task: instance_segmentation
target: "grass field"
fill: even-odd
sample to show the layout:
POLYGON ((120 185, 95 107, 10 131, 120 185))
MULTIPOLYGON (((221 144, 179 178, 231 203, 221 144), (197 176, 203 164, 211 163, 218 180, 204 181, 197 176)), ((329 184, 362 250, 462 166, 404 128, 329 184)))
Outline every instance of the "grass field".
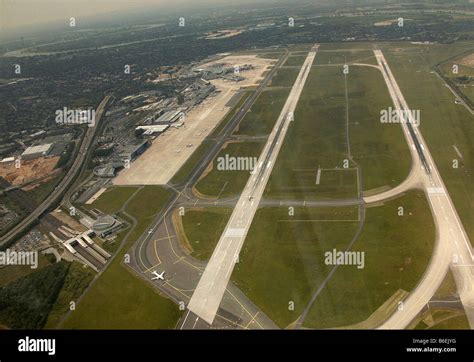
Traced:
MULTIPOLYGON (((318 168, 329 169, 343 168, 344 159, 349 159, 346 126, 349 132, 349 142, 353 159, 360 167, 362 174, 362 191, 385 186, 393 187, 403 181, 408 174, 411 163, 410 154, 400 125, 380 123, 380 112, 392 104, 382 76, 376 68, 352 66, 347 77, 348 111, 348 124, 346 120, 346 81, 340 67, 316 67, 312 69, 295 112, 295 120, 290 127, 266 190, 268 196, 284 198, 327 199, 357 196, 355 181, 352 185, 346 185, 347 193, 337 185, 325 188, 315 184, 315 175, 318 168)), ((350 167, 357 167, 354 163, 350 162, 350 167)))
POLYGON ((314 64, 318 65, 333 64, 341 64, 360 63, 371 64, 376 65, 377 63, 374 55, 372 51, 368 50, 360 50, 332 51, 324 51, 324 46, 322 46, 320 51, 317 54, 314 64))
POLYGON ((272 87, 292 87, 300 71, 300 68, 281 68, 276 71, 276 73, 273 77, 269 86, 272 87))
POLYGON ((294 55, 288 57, 286 63, 285 61, 284 66, 302 66, 307 56, 308 55, 294 55))
MULTIPOLYGON (((285 327, 295 321, 309 299, 311 291, 323 278, 328 273, 329 269, 324 263, 324 251, 333 248, 344 249, 350 241, 357 228, 357 222, 345 221, 341 222, 315 221, 308 221, 331 218, 322 210, 299 210, 294 218, 288 215, 288 209, 262 209, 257 212, 232 277, 239 288, 271 318, 281 327, 285 327), (294 302, 295 311, 288 310, 289 302, 294 302)), ((330 215, 337 220, 346 218, 348 210, 340 209, 339 213, 344 215, 330 215)))
POLYGON ((380 111, 393 105, 381 73, 376 69, 369 67, 350 67, 350 74, 347 79, 349 106, 349 131, 351 151, 355 161, 360 165, 362 172, 362 189, 366 191, 384 186, 394 187, 403 181, 408 176, 411 166, 411 158, 409 149, 400 124, 380 123, 380 111))
POLYGON ((93 285, 63 325, 67 329, 169 329, 174 328, 181 314, 176 305, 166 298, 159 295, 144 281, 136 277, 121 264, 125 254, 142 231, 148 227, 152 219, 162 208, 169 196, 169 192, 161 187, 149 186, 139 191, 127 206, 126 212, 139 221, 137 226, 119 251, 116 257, 93 285))
POLYGON ((367 209, 364 227, 352 250, 365 253, 365 268, 357 269, 351 266, 340 266, 327 286, 323 290, 316 300, 308 315, 304 325, 313 328, 330 328, 359 323, 366 319, 399 289, 410 291, 414 288, 422 276, 429 262, 433 248, 435 237, 435 228, 427 201, 423 192, 413 191, 399 198, 386 203, 382 206, 367 209), (397 209, 401 205, 404 209, 404 216, 398 216, 397 209))
MULTIPOLYGON (((344 250, 354 236, 358 227, 359 212, 357 207, 333 208, 295 208, 294 215, 290 217, 288 208, 267 208, 259 209, 253 222, 232 277, 237 286, 272 319, 281 327, 286 327, 297 319, 309 301, 311 296, 332 268, 325 264, 325 252, 335 249, 344 250), (295 311, 290 311, 287 305, 292 300, 295 304, 295 311)), ((411 192, 382 206, 368 209, 365 224, 360 237, 354 245, 354 250, 365 252, 365 268, 359 269, 355 266, 342 266, 337 270, 329 284, 316 301, 304 326, 321 328, 342 326, 361 322, 369 316, 399 289, 411 290, 423 273, 430 257, 434 240, 434 229, 429 208, 423 193, 411 192), (398 206, 404 206, 405 216, 397 216, 398 206), (418 225, 428 225, 426 230, 418 225)), ((208 257, 214 248, 232 210, 214 210, 196 210, 186 216, 184 229, 189 241, 199 240, 198 246, 208 257)))
POLYGON ((182 218, 183 227, 185 231, 186 237, 193 250, 191 254, 194 257, 200 260, 209 260, 211 256, 231 213, 231 209, 219 208, 206 208, 205 210, 201 209, 192 210, 188 210, 182 218))
POLYGON ((472 243, 474 243, 474 117, 463 106, 454 104, 454 96, 438 77, 431 72, 434 65, 474 47, 474 42, 446 45, 436 44, 428 46, 406 46, 397 43, 383 46, 384 54, 411 109, 419 109, 421 113, 421 130, 439 170, 447 187, 472 243), (459 159, 459 169, 452 168, 453 159, 459 159), (461 159, 453 146, 457 148, 461 154, 461 159))
MULTIPOLYGON (((320 257, 324 248, 335 247, 342 247, 350 241, 357 225, 355 221, 336 222, 331 220, 356 220, 358 216, 357 208, 330 208, 318 209, 296 208, 293 216, 289 216, 287 208, 265 208, 258 211, 252 225, 233 274, 232 279, 258 306, 281 326, 289 324, 295 316, 295 312, 289 312, 287 307, 290 300, 294 300, 297 306, 302 306, 316 280, 320 280, 326 269, 324 262, 320 257)), ((204 240, 208 243, 205 248, 211 253, 218 241, 232 210, 220 210, 218 218, 214 216, 214 210, 204 210, 185 216, 185 230, 188 240, 202 240, 203 236, 214 235, 204 240), (186 217, 190 217, 190 221, 186 223, 186 217)), ((200 248, 204 247, 200 242, 200 248)))
POLYGON ((280 89, 276 90, 267 90, 261 93, 256 101, 240 123, 234 134, 238 135, 259 136, 268 135, 271 131, 289 94, 289 89, 280 89))
POLYGON ((264 145, 264 142, 237 142, 227 144, 219 153, 213 161, 212 166, 212 170, 203 177, 195 186, 198 192, 205 195, 215 197, 223 197, 240 194, 244 187, 250 175, 250 170, 218 170, 219 160, 228 156, 236 159, 241 158, 250 159, 254 160, 254 157, 258 158, 264 145))
POLYGON ((347 158, 347 154, 345 130, 345 111, 344 107, 345 97, 344 79, 341 70, 327 67, 329 68, 313 68, 309 75, 304 89, 295 112, 294 121, 290 126, 265 192, 272 197, 301 198, 308 196, 324 198, 332 196, 320 193, 314 181, 310 179, 306 184, 303 179, 299 180, 299 172, 309 170, 315 172, 319 167, 328 169, 343 168, 343 160, 347 158))
MULTIPOLYGON (((344 250, 354 236, 359 224, 359 211, 357 207, 340 207, 312 209, 297 207, 291 217, 288 208, 267 208, 259 209, 253 222, 233 274, 232 279, 241 290, 281 327, 287 326, 296 320, 309 301, 311 295, 329 272, 331 266, 326 266, 324 253, 333 249, 344 250), (289 301, 295 302, 295 311, 288 310, 289 301)), ((365 252, 365 269, 358 269, 354 266, 342 266, 336 272, 333 279, 317 300, 307 320, 307 326, 324 328, 352 324, 364 320, 399 289, 411 290, 422 275, 431 254, 434 235, 429 207, 422 193, 413 192, 379 207, 368 209, 365 225, 359 240, 354 244, 354 250, 365 252), (396 210, 401 205, 405 210, 405 216, 399 217, 396 210), (427 224, 427 230, 418 227, 427 224)), ((215 247, 231 213, 231 209, 212 209, 208 210, 194 210, 187 213, 183 220, 184 230, 193 248, 197 245, 203 258, 208 258, 215 247)))
POLYGON ((88 205, 83 205, 88 209, 98 209, 105 213, 110 214, 116 213, 122 206, 132 195, 137 189, 136 187, 130 187, 114 186, 109 188, 97 199, 93 203, 88 205))

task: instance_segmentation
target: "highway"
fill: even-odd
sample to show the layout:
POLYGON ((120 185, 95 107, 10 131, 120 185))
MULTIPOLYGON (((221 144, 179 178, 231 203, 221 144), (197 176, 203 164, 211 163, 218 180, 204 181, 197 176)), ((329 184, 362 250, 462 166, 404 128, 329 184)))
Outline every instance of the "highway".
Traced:
POLYGON ((316 54, 317 46, 313 46, 302 66, 286 102, 261 154, 257 163, 257 167, 252 173, 243 191, 205 270, 201 277, 188 305, 188 309, 198 317, 210 324, 212 324, 220 305, 236 262, 255 214, 290 124, 293 120, 293 115, 316 54))
POLYGON ((0 247, 12 241, 21 232, 39 218, 59 199, 72 183, 80 170, 94 137, 104 111, 107 104, 110 99, 110 95, 106 95, 99 105, 96 111, 96 117, 94 126, 88 128, 80 146, 75 159, 72 165, 60 183, 36 209, 0 239, 0 247))
MULTIPOLYGON (((437 238, 432 257, 423 277, 415 288, 403 302, 402 306, 384 323, 378 328, 383 329, 404 329, 409 325, 426 305, 439 288, 450 268, 452 270, 459 294, 471 327, 474 327, 474 261, 471 244, 429 150, 419 128, 415 126, 407 103, 381 51, 376 49, 374 52, 381 71, 396 109, 405 111, 408 116, 402 123, 402 127, 414 160, 411 180, 416 179, 417 183, 425 190, 434 218, 437 234, 437 238)), ((377 201, 376 195, 371 201, 377 201)))

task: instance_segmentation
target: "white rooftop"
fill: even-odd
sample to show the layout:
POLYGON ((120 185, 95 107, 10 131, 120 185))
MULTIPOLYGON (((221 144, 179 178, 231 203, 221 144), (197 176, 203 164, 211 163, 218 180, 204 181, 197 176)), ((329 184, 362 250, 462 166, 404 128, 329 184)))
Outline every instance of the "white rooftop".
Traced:
POLYGON ((147 125, 143 126, 138 126, 137 129, 142 129, 147 132, 151 133, 158 132, 162 132, 169 128, 169 125, 147 125))
POLYGON ((23 153, 22 155, 26 155, 40 153, 45 153, 49 150, 52 145, 53 144, 43 144, 45 145, 40 145, 28 147, 23 153))

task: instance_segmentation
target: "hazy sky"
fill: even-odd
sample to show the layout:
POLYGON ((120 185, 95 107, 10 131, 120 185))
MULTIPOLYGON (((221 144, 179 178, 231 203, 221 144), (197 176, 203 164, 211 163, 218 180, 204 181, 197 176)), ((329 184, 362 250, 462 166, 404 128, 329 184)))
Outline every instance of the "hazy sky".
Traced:
MULTIPOLYGON (((56 22, 64 20, 67 25, 70 17, 80 18, 108 13, 121 12, 134 9, 145 9, 149 8, 158 9, 186 7, 191 4, 196 5, 203 0, 0 0, 0 22, 4 29, 10 30, 16 27, 20 27, 31 26, 56 22)), ((208 2, 211 0, 206 0, 204 2, 208 2)))

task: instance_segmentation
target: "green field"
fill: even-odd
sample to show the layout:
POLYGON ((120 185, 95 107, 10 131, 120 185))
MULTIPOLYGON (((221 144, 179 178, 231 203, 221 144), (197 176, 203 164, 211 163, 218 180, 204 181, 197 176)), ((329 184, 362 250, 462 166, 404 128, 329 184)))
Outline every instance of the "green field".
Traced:
MULTIPOLYGON (((100 276, 80 302, 62 327, 68 329, 169 329, 174 328, 181 314, 176 305, 168 299, 157 294, 149 284, 135 276, 121 264, 124 255, 141 233, 149 226, 152 219, 163 207, 169 196, 169 192, 161 187, 148 186, 140 190, 127 206, 126 211, 129 215, 137 219, 138 223, 127 238, 125 243, 118 252, 117 256, 100 276)), ((122 237, 127 233, 123 232, 122 237)))
POLYGON ((113 214, 119 211, 124 203, 130 198, 137 189, 136 187, 123 186, 114 186, 109 188, 96 200, 92 204, 84 205, 87 209, 98 209, 105 213, 109 214, 113 214))
POLYGON ((284 66, 302 66, 307 56, 308 55, 297 55, 295 56, 289 56, 284 64, 284 66))
POLYGON ((429 206, 423 192, 413 191, 399 198, 386 203, 382 206, 367 209, 364 227, 352 250, 365 252, 365 269, 356 269, 351 266, 340 266, 334 274, 331 280, 318 297, 312 307, 305 321, 304 326, 315 328, 327 328, 340 327, 362 322, 367 318, 399 289, 410 291, 416 286, 425 271, 430 259, 435 239, 435 228, 429 206), (404 208, 404 216, 398 216, 397 210, 400 205, 404 208))
POLYGON ((347 77, 348 111, 348 123, 346 119, 346 84, 341 67, 316 67, 311 71, 295 112, 295 120, 290 127, 265 193, 273 197, 288 198, 327 199, 357 196, 356 181, 342 188, 337 185, 317 185, 314 180, 318 168, 327 169, 343 168, 344 159, 349 159, 348 152, 346 126, 349 132, 349 142, 353 158, 356 163, 349 162, 349 167, 360 166, 362 183, 360 187, 365 190, 386 186, 393 187, 403 181, 408 174, 411 163, 410 153, 399 124, 380 123, 380 112, 392 104, 381 74, 376 68, 352 66, 347 77))
POLYGON ((212 254, 231 213, 231 209, 217 208, 208 208, 203 211, 202 209, 188 210, 182 218, 183 227, 188 241, 192 248, 192 256, 200 260, 209 260, 212 254))
POLYGON ((343 168, 343 160, 347 158, 345 127, 345 96, 344 79, 341 71, 332 68, 313 68, 309 75, 304 89, 295 112, 294 120, 290 126, 266 189, 266 194, 273 197, 296 198, 304 198, 308 196, 323 198, 332 197, 328 195, 320 193, 314 179, 304 177, 304 180, 299 178, 301 172, 315 172, 319 167, 327 169, 343 168))
POLYGON ((454 96, 438 77, 432 73, 432 66, 474 47, 474 43, 460 43, 448 45, 440 44, 412 46, 398 43, 383 45, 382 49, 410 108, 421 110, 421 130, 433 157, 447 187, 472 243, 474 243, 474 117, 461 105, 454 104, 454 96), (459 159, 459 169, 452 168, 453 159, 459 159), (461 159, 453 146, 457 148, 461 154, 461 159))
POLYGON ((384 186, 394 187, 400 183, 407 177, 411 167, 411 159, 410 152, 400 124, 380 123, 380 112, 393 105, 381 73, 376 69, 369 67, 351 67, 347 80, 349 105, 349 131, 351 151, 355 161, 360 165, 362 172, 362 189, 365 191, 384 186))
MULTIPOLYGON (((307 208, 297 207, 291 217, 288 208, 264 208, 258 210, 244 245, 232 277, 235 284, 260 308, 281 327, 286 327, 297 319, 308 303, 312 294, 328 274, 332 266, 325 265, 325 252, 335 249, 344 250, 356 233, 359 225, 359 211, 357 207, 307 208), (290 311, 287 304, 294 301, 295 311, 290 311)), ((399 289, 410 291, 421 277, 430 258, 434 241, 434 227, 429 208, 423 192, 411 192, 380 207, 368 208, 362 233, 352 249, 365 252, 365 268, 359 269, 355 266, 340 266, 327 286, 315 301, 304 326, 320 328, 339 327, 361 322, 366 319, 399 289), (404 207, 405 216, 397 216, 398 206, 404 207), (418 226, 426 224, 426 229, 418 226)), ((184 230, 191 244, 198 240, 199 252, 204 251, 205 259, 210 256, 225 226, 231 211, 226 209, 194 210, 184 218, 184 230)))
POLYGON ((251 159, 254 164, 254 160, 258 158, 264 146, 264 142, 236 142, 227 144, 219 153, 213 161, 212 166, 212 170, 203 177, 195 186, 198 192, 207 196, 216 197, 225 197, 233 195, 238 195, 243 189, 250 175, 250 170, 222 170, 218 169, 220 160, 225 158, 227 155, 237 160, 240 158, 251 159))
POLYGON ((250 230, 232 277, 237 286, 275 322, 281 327, 285 327, 295 321, 307 302, 314 287, 320 282, 329 271, 328 267, 324 263, 324 252, 333 248, 344 249, 352 238, 356 230, 358 222, 354 221, 311 221, 313 220, 330 219, 335 220, 352 219, 353 210, 339 209, 336 216, 332 210, 316 209, 297 210, 294 217, 289 216, 286 208, 276 209, 260 209, 257 213, 250 230), (295 311, 289 310, 287 305, 294 301, 295 311))
MULTIPOLYGON (((301 307, 316 281, 327 271, 323 261, 320 257, 324 248, 335 247, 344 247, 350 240, 357 226, 358 210, 357 208, 327 208, 317 209, 295 208, 293 216, 289 216, 287 208, 265 208, 258 211, 252 225, 233 274, 232 279, 258 306, 281 326, 285 326, 291 322, 295 312, 289 313, 287 307, 289 299, 301 307), (340 222, 334 220, 349 220, 340 222)), ((219 209, 219 217, 214 217, 215 210, 195 211, 191 216, 189 223, 184 219, 185 232, 189 240, 200 240, 200 248, 205 248, 209 255, 215 247, 230 215, 231 210, 219 209), (205 237, 206 245, 202 246, 202 236, 212 235, 211 239, 205 237)))
POLYGON ((352 50, 340 51, 326 51, 322 50, 325 46, 321 46, 322 51, 318 51, 315 60, 314 64, 318 65, 335 64, 341 64, 360 63, 371 64, 376 65, 377 63, 373 52, 369 50, 358 50, 350 51, 352 50))
POLYGON ((300 68, 282 68, 278 69, 273 77, 269 86, 272 87, 292 87, 300 71, 300 68))
POLYGON ((289 90, 285 89, 279 89, 277 90, 267 90, 261 93, 249 111, 240 123, 234 134, 238 135, 259 136, 264 136, 269 134, 273 128, 274 125, 289 94, 289 90))
MULTIPOLYGON (((325 264, 325 252, 333 249, 344 250, 355 234, 358 227, 359 211, 357 207, 333 208, 295 208, 294 215, 290 217, 288 208, 267 208, 259 209, 253 222, 233 274, 232 279, 241 290, 281 327, 287 326, 296 320, 309 301, 310 297, 328 273, 331 267, 325 264), (287 304, 292 300, 295 304, 295 311, 289 311, 287 304)), ((419 224, 433 227, 429 209, 423 193, 413 192, 379 207, 368 209, 366 220, 362 233, 354 246, 354 250, 366 252, 365 269, 358 269, 354 266, 342 266, 336 272, 333 279, 314 304, 306 324, 312 327, 333 327, 351 324, 364 320, 400 288, 411 290, 423 273, 431 254, 434 232, 419 228, 419 224), (399 217, 396 210, 400 206, 405 207, 405 216, 399 217)), ((184 218, 184 229, 190 244, 198 240, 199 250, 208 258, 218 241, 230 214, 230 210, 194 210, 184 218)))

